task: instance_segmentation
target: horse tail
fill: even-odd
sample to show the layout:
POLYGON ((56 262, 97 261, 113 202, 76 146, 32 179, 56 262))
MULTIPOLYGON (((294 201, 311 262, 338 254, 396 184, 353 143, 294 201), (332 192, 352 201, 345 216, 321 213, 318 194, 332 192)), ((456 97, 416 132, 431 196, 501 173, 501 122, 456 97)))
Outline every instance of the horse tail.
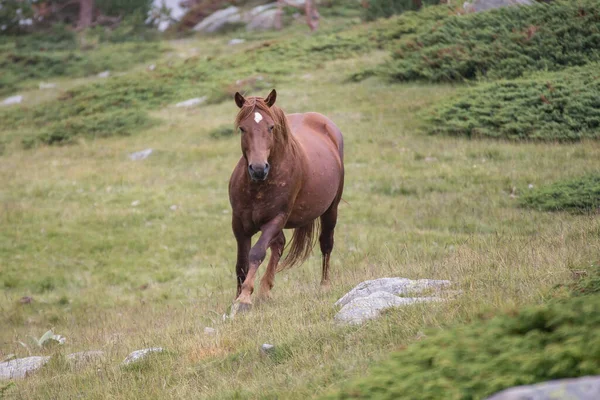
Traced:
POLYGON ((292 239, 289 245, 290 249, 283 262, 278 265, 277 272, 294 267, 295 266, 304 262, 310 255, 315 244, 319 223, 317 218, 309 223, 303 226, 294 229, 292 239))

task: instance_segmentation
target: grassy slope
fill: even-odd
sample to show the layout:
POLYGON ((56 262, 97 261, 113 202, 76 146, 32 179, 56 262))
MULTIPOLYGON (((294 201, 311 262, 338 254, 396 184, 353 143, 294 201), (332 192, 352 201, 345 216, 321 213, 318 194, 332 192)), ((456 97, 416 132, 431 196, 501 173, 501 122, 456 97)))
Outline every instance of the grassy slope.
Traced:
POLYGON ((345 379, 360 375, 368 365, 414 339, 421 329, 469 320, 483 311, 542 301, 554 284, 567 280, 571 269, 590 262, 599 253, 600 221, 588 216, 537 213, 516 207, 510 191, 592 172, 600 167, 600 144, 592 142, 564 145, 471 141, 420 135, 415 112, 455 92, 451 87, 419 85, 390 86, 372 79, 356 84, 342 84, 348 74, 377 63, 382 53, 371 53, 359 58, 322 63, 316 68, 301 68, 278 84, 279 104, 288 112, 317 110, 329 116, 340 126, 346 137, 347 183, 332 261, 333 289, 324 293, 317 288, 320 270, 318 253, 301 267, 278 275, 272 303, 258 304, 253 312, 230 324, 219 321, 233 297, 235 245, 229 226, 227 179, 239 155, 237 136, 217 140, 209 136, 212 129, 232 122, 237 108, 230 102, 190 110, 158 109, 151 114, 164 122, 136 136, 93 141, 83 140, 75 147, 44 147, 28 151, 10 147, 0 162, 0 275, 0 359, 9 353, 28 354, 15 342, 53 327, 68 338, 63 352, 91 349, 106 350, 108 361, 100 367, 74 371, 58 361, 32 378, 17 382, 7 395, 26 399, 68 397, 111 398, 307 398, 321 393, 345 379), (418 306, 386 313, 385 317, 359 328, 336 327, 332 322, 334 301, 360 280, 385 276, 452 279, 465 293, 459 300, 433 306, 418 306), (116 367, 130 350, 161 345, 172 351, 134 371, 116 367), (256 348, 266 341, 282 349, 276 358, 262 358, 256 348), (150 147, 156 152, 143 162, 129 162, 126 153, 150 147), (203 335, 205 325, 219 329, 218 336, 203 335), (19 297, 33 295, 32 305, 19 304, 19 297))

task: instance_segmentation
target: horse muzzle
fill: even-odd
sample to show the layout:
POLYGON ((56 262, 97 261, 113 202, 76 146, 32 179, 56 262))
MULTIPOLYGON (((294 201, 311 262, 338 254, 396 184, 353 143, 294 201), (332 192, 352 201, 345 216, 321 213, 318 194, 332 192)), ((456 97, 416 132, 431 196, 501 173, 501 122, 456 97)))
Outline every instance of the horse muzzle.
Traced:
POLYGON ((248 171, 250 176, 253 181, 262 181, 266 180, 268 174, 270 169, 270 167, 269 163, 264 163, 266 164, 250 164, 248 167, 248 171))

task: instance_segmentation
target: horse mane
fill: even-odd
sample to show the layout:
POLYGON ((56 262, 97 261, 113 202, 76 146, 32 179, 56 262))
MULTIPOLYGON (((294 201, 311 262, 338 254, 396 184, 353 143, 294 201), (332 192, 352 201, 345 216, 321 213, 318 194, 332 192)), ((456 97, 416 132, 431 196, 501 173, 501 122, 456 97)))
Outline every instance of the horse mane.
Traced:
POLYGON ((274 130, 273 134, 275 139, 276 152, 280 154, 290 149, 295 157, 298 153, 298 143, 291 133, 287 119, 283 110, 275 105, 269 107, 262 97, 247 97, 243 106, 240 110, 235 120, 235 129, 238 129, 241 122, 252 115, 256 110, 261 111, 264 115, 268 115, 274 122, 274 130))

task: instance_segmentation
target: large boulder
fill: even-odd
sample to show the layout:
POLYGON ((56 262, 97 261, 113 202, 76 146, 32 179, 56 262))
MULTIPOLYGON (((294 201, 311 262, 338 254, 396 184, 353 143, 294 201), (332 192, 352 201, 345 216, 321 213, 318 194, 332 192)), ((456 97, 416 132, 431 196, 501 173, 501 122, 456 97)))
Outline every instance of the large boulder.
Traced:
POLYGON ((532 0, 474 0, 470 2, 465 2, 463 6, 467 12, 477 12, 486 11, 492 9, 500 8, 508 6, 519 5, 531 5, 535 2, 532 0))
POLYGON ((366 297, 377 292, 386 292, 393 295, 399 295, 403 296, 408 295, 419 294, 426 290, 437 290, 449 286, 452 282, 445 280, 433 280, 427 279, 413 280, 405 278, 381 278, 362 282, 341 298, 334 304, 337 306, 344 306, 357 298, 366 297))
POLYGON ((551 381, 533 385, 523 386, 508 389, 491 396, 486 400, 595 400, 600 399, 600 376, 592 376, 586 377, 551 381))
POLYGON ((442 289, 448 287, 452 282, 445 280, 433 280, 427 279, 413 280, 405 278, 381 278, 362 282, 341 298, 334 305, 342 307, 335 317, 335 321, 346 324, 359 324, 379 316, 382 311, 389 308, 427 302, 445 301, 440 297, 435 296, 423 297, 418 295, 426 291, 431 291, 435 293, 440 293, 442 289))

